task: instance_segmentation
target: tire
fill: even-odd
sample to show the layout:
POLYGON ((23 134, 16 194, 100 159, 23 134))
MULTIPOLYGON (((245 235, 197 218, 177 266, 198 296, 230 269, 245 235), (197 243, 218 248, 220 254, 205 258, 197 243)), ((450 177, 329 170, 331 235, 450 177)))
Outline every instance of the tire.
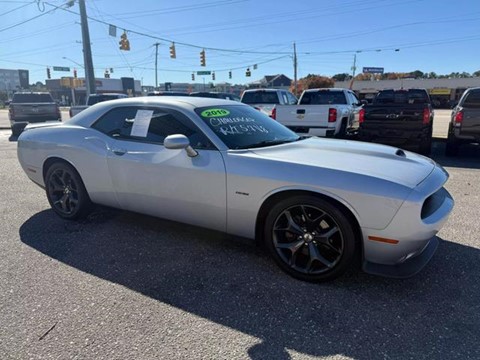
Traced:
POLYGON ((342 119, 341 127, 340 128, 339 133, 334 137, 341 139, 345 139, 346 137, 347 120, 346 119, 342 119))
POLYGON ((419 146, 419 153, 423 155, 427 156, 431 154, 432 146, 432 139, 431 135, 427 138, 422 140, 421 144, 419 146))
POLYGON ((22 132, 25 126, 19 126, 19 124, 13 124, 11 127, 12 132, 12 136, 18 137, 22 132))
POLYGON ((445 151, 445 155, 448 156, 454 156, 458 155, 459 147, 459 143, 454 134, 451 126, 450 124, 448 134, 445 151))
POLYGON ((72 220, 79 219, 87 216, 90 212, 93 206, 82 180, 75 168, 64 162, 55 162, 47 170, 45 178, 45 183, 47 198, 52 208, 56 214, 65 219, 72 220))
POLYGON ((303 195, 286 198, 273 206, 266 218, 264 229, 264 241, 269 252, 281 269, 292 276, 298 279, 311 282, 321 282, 333 280, 343 274, 350 266, 354 264, 357 247, 355 234, 350 220, 339 208, 327 201, 314 196, 303 195))

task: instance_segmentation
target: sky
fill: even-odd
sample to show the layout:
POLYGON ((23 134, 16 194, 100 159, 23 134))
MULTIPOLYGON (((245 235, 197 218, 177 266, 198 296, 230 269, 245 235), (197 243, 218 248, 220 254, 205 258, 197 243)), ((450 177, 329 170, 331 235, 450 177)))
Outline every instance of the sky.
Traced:
MULTIPOLYGON (((365 67, 383 67, 385 72, 407 72, 417 70, 442 74, 465 71, 470 73, 480 70, 480 1, 476 0, 295 0, 179 0, 173 1, 155 0, 85 0, 95 73, 95 77, 103 77, 105 69, 113 69, 112 78, 133 77, 146 85, 155 85, 155 43, 159 43, 158 50, 158 82, 192 82, 192 73, 206 70, 215 72, 215 82, 229 82, 235 84, 245 84, 259 79, 266 75, 284 74, 293 79, 293 43, 297 44, 298 78, 311 74, 331 76, 340 73, 351 73, 355 56, 358 74, 365 67), (125 31, 130 43, 130 51, 119 51, 120 35, 125 31), (176 59, 170 59, 168 48, 175 41, 176 59), (205 48, 206 67, 200 66, 200 51, 205 48), (109 36, 109 24, 116 27, 116 37, 109 36), (248 67, 251 71, 251 77, 244 76, 248 67)), ((52 68, 52 78, 71 76, 75 67, 79 77, 84 77, 82 43, 78 0, 69 8, 67 0, 33 1, 0 1, 0 69, 29 69, 31 83, 46 81, 46 67, 52 68), (70 67, 70 72, 53 71, 53 66, 70 67)), ((201 82, 201 76, 196 75, 195 82, 201 82)), ((206 76, 206 82, 212 82, 211 76, 206 76)))

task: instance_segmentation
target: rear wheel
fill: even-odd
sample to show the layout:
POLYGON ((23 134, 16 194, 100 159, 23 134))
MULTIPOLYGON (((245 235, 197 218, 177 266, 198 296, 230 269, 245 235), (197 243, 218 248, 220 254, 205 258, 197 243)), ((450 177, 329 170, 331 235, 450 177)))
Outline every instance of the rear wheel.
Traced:
POLYGON ((347 119, 342 119, 342 121, 339 132, 338 133, 336 136, 336 138, 338 138, 342 139, 346 138, 347 128, 347 119))
POLYGON ((270 253, 282 270, 299 279, 314 282, 329 281, 343 274, 354 261, 356 246, 354 230, 347 216, 338 208, 327 201, 313 196, 295 196, 279 202, 272 208, 266 219, 264 231, 264 238, 270 253))
POLYGON ((429 155, 431 154, 432 146, 432 130, 430 127, 428 137, 425 138, 421 140, 421 142, 419 146, 419 153, 423 155, 429 155))
POLYGON ((81 178, 77 171, 69 164, 62 162, 56 162, 49 167, 46 174, 45 181, 47 198, 52 208, 60 217, 71 220, 85 217, 91 211, 92 204, 81 178))
POLYGON ((454 156, 458 155, 459 147, 459 143, 454 134, 453 128, 450 124, 448 134, 445 151, 445 155, 448 156, 454 156))

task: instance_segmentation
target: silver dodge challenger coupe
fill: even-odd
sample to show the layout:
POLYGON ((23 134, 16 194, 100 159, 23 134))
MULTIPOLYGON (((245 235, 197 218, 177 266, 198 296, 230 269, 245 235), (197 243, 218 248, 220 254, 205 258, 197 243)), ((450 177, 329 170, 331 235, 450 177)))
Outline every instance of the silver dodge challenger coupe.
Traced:
POLYGON ((432 160, 394 147, 343 140, 299 137, 288 129, 250 106, 227 100, 190 97, 149 98, 142 97, 103 102, 87 109, 64 123, 30 124, 18 139, 18 157, 23 170, 32 181, 44 188, 51 207, 62 218, 73 220, 88 215, 94 203, 155 216, 262 241, 280 268, 296 278, 309 281, 326 281, 337 277, 360 259, 364 272, 393 277, 406 277, 414 275, 426 265, 437 248, 438 240, 435 235, 441 229, 454 205, 453 199, 443 186, 448 177, 447 172, 432 160))

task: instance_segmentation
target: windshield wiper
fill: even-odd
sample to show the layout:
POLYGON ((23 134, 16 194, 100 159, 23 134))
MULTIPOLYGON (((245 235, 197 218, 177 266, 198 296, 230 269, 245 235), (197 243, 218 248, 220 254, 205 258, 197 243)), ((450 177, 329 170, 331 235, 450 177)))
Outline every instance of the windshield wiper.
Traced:
POLYGON ((257 143, 241 146, 236 147, 235 149, 241 149, 256 148, 260 147, 277 145, 294 142, 301 140, 302 140, 307 137, 300 136, 298 138, 294 139, 273 140, 265 140, 257 143))

